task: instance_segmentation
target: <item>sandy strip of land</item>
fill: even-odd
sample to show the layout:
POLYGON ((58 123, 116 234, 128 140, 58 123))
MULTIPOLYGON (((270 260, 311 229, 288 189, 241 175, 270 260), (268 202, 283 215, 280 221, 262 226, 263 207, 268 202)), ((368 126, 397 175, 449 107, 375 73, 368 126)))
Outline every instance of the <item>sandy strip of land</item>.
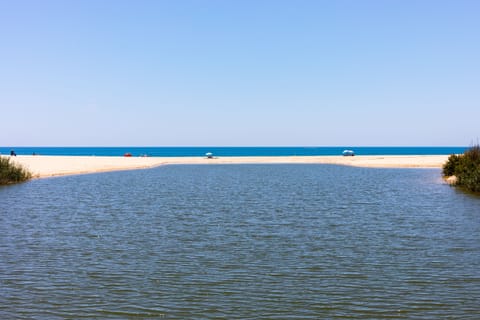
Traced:
POLYGON ((257 163, 274 164, 287 163, 330 164, 377 168, 441 168, 449 157, 445 155, 394 156, 356 156, 352 157, 336 156, 298 156, 244 157, 224 157, 209 159, 202 157, 111 157, 89 156, 40 156, 23 156, 11 157, 13 161, 22 165, 29 170, 37 178, 57 176, 125 170, 142 169, 171 164, 248 164, 257 163))

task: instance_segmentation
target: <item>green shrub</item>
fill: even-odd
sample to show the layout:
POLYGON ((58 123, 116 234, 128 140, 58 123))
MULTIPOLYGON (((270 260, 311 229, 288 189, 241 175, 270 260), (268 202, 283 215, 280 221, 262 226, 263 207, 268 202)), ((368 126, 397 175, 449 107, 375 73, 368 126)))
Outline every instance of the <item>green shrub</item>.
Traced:
POLYGON ((443 169, 443 175, 449 177, 447 176, 451 176, 455 175, 455 168, 458 166, 461 159, 461 156, 453 154, 449 156, 448 161, 444 164, 443 169))
POLYGON ((463 177, 459 179, 458 183, 459 185, 464 187, 465 189, 476 193, 480 193, 480 166, 475 167, 477 168, 472 169, 472 170, 468 175, 464 175, 463 177))
POLYGON ((456 185, 473 192, 480 193, 480 146, 476 145, 467 150, 463 155, 451 155, 443 167, 443 176, 456 176, 457 180, 456 185))
POLYGON ((4 185, 9 184, 22 182, 31 179, 31 173, 20 165, 13 163, 10 158, 6 157, 0 157, 0 185, 4 185))
POLYGON ((476 165, 480 164, 480 145, 477 145, 472 147, 464 153, 464 155, 467 159, 473 163, 478 164, 476 165))

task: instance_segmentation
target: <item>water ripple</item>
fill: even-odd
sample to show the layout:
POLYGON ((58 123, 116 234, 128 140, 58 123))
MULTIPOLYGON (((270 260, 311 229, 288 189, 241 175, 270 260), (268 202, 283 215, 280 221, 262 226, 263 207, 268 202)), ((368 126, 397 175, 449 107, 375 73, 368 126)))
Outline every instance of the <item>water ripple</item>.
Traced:
POLYGON ((367 319, 437 319, 448 318, 477 319, 480 311, 480 199, 456 191, 441 182, 438 170, 399 169, 369 169, 319 165, 213 165, 209 166, 171 166, 148 170, 45 179, 0 189, 0 317, 7 319, 71 319, 120 318, 159 319, 304 319, 332 318, 367 319))

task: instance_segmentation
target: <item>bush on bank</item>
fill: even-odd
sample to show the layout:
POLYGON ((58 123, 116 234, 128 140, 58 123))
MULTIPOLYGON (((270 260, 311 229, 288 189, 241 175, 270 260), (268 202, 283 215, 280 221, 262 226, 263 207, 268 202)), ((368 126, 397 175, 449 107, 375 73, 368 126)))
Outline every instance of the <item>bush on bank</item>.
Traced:
POLYGON ((17 164, 13 163, 9 157, 4 157, 0 156, 0 185, 3 185, 17 183, 29 180, 32 176, 30 172, 21 166, 17 164))
POLYGON ((451 155, 443 167, 443 174, 445 177, 454 176, 456 177, 456 185, 472 192, 480 193, 480 145, 476 145, 467 150, 463 155, 451 155))

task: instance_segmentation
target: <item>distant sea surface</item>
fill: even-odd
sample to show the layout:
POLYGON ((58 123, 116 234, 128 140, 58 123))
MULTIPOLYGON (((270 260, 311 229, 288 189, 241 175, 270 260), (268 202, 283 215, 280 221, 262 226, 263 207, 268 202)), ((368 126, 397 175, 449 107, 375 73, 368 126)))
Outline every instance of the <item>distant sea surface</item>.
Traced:
POLYGON ((460 191, 443 183, 440 169, 377 169, 327 165, 212 165, 174 165, 145 170, 113 172, 32 180, 26 183, 0 187, 0 319, 433 319, 480 319, 480 198, 460 191))
POLYGON ((468 147, 454 147, 448 146, 436 147, 351 147, 337 146, 339 147, 0 147, 0 154, 9 154, 11 150, 15 151, 17 155, 30 155, 34 154, 41 155, 84 156, 121 156, 126 153, 130 153, 134 156, 146 155, 156 157, 186 157, 203 156, 205 153, 210 152, 219 157, 224 156, 322 156, 341 155, 343 150, 347 149, 354 150, 357 155, 446 155, 463 153, 468 147))

